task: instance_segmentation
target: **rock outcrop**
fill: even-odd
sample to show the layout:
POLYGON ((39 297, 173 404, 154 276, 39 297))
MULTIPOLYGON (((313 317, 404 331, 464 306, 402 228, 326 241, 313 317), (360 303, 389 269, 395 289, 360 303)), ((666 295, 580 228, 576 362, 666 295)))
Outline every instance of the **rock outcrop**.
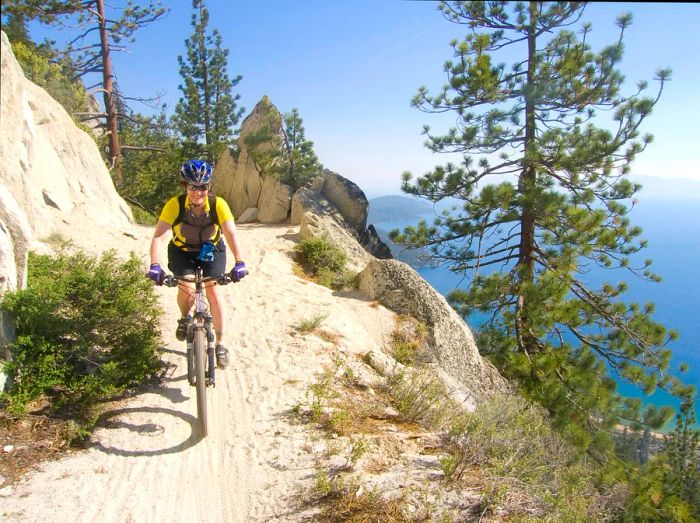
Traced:
POLYGON ((264 180, 260 191, 260 195, 258 201, 258 213, 257 220, 261 223, 281 223, 287 219, 289 213, 293 190, 289 185, 285 184, 271 176, 267 176, 264 180))
POLYGON ((301 238, 325 235, 345 249, 351 260, 350 265, 361 270, 371 258, 391 258, 391 252, 378 236, 375 229, 365 228, 369 205, 363 191, 351 181, 325 168, 322 174, 314 179, 309 187, 300 189, 293 195, 290 222, 294 225, 299 224, 301 238))
POLYGON ((289 218, 292 225, 301 225, 302 238, 326 234, 348 252, 351 260, 350 265, 357 270, 363 268, 369 260, 367 253, 380 258, 391 258, 391 252, 379 237, 373 227, 367 227, 369 204, 364 192, 354 183, 338 174, 326 169, 307 186, 294 192, 292 187, 260 171, 253 158, 257 154, 264 154, 280 146, 277 139, 282 134, 282 116, 266 95, 243 122, 238 143, 238 156, 234 157, 229 150, 225 151, 217 161, 213 185, 215 193, 227 200, 239 224, 254 221, 267 224, 281 223, 289 218))
POLYGON ((348 256, 347 266, 351 270, 359 272, 371 261, 372 257, 362 246, 358 241, 354 228, 349 224, 337 208, 319 191, 315 191, 309 188, 301 188, 294 194, 292 208, 292 223, 300 225, 299 234, 300 240, 319 237, 325 237, 343 249, 348 256))
POLYGON ((326 170, 323 173, 324 182, 321 190, 325 196, 340 212, 345 218, 348 223, 353 226, 356 231, 361 234, 365 231, 369 206, 368 201, 364 193, 356 184, 334 172, 326 170))
POLYGON ((468 408, 474 408, 480 399, 494 392, 506 392, 508 388, 507 383, 492 365, 481 357, 469 327, 443 297, 408 265, 397 260, 380 260, 376 259, 371 261, 359 275, 360 291, 398 313, 409 315, 424 323, 428 330, 429 363, 433 363, 464 389, 462 393, 463 401, 468 408))
MULTIPOLYGON (((213 188, 217 195, 223 197, 228 203, 236 218, 242 215, 249 209, 258 209, 257 220, 261 223, 278 223, 287 220, 293 188, 271 177, 265 177, 258 169, 253 159, 254 153, 263 153, 280 145, 271 140, 249 142, 250 138, 255 138, 263 128, 270 128, 272 136, 278 136, 281 131, 282 118, 276 107, 270 101, 266 95, 254 108, 252 112, 244 119, 237 144, 238 156, 234 157, 230 151, 225 151, 216 163, 213 188)), ((255 211, 250 210, 248 216, 255 211)))

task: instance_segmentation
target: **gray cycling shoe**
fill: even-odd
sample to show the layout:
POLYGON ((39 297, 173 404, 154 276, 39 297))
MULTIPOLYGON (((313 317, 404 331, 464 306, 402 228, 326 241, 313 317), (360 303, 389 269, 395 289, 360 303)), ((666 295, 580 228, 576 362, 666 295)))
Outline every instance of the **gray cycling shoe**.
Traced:
POLYGON ((220 344, 216 346, 215 351, 217 363, 217 367, 221 369, 225 369, 229 364, 228 351, 223 345, 220 344))
POLYGON ((192 317, 188 315, 179 319, 178 320, 178 325, 176 331, 176 339, 180 341, 184 341, 187 336, 188 325, 192 321, 192 317))

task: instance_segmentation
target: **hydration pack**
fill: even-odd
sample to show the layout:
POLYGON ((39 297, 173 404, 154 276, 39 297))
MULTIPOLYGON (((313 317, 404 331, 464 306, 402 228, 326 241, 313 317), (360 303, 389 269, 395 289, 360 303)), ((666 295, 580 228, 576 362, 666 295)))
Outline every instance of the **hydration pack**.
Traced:
POLYGON ((188 251, 197 250, 205 243, 210 242, 216 245, 219 241, 221 237, 221 231, 216 206, 216 197, 208 194, 209 212, 197 217, 193 216, 191 212, 186 209, 186 194, 183 194, 178 197, 179 210, 178 215, 172 226, 174 228, 177 224, 182 224, 179 233, 184 239, 183 247, 188 251))

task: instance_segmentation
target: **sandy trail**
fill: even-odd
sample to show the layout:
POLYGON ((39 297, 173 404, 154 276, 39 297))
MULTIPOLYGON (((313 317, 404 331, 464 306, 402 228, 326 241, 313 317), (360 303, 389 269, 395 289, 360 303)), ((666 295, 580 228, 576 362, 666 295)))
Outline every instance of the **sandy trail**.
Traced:
MULTIPOLYGON (((330 343, 312 335, 302 336, 294 330, 302 320, 324 315, 323 327, 338 334, 337 350, 360 354, 385 343, 393 326, 393 314, 382 307, 373 307, 358 294, 334 292, 294 276, 290 257, 299 227, 239 225, 239 233, 251 274, 240 283, 222 288, 228 313, 227 343, 232 363, 228 369, 217 373, 217 388, 208 390, 209 436, 201 441, 196 436, 196 402, 193 389, 187 384, 184 345, 173 337, 176 317, 175 289, 158 288, 165 313, 161 329, 166 347, 164 358, 170 366, 163 382, 104 414, 107 424, 96 432, 93 446, 59 461, 48 463, 16 484, 12 497, 0 499, 2 522, 131 522, 192 521, 204 522, 301 521, 308 518, 298 503, 315 479, 315 462, 307 426, 297 422, 291 414, 292 407, 304 399, 309 385, 335 350, 330 343)), ((144 261, 152 229, 139 227, 132 230, 98 235, 85 228, 82 236, 85 247, 97 252, 121 243, 122 250, 134 250, 144 261)), ((66 223, 73 236, 82 224, 66 223)))

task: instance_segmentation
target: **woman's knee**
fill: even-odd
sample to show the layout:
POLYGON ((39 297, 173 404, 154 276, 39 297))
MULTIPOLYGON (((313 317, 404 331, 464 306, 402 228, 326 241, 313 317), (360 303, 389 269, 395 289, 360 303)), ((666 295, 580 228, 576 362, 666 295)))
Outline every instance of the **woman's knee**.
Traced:
POLYGON ((219 299, 219 294, 216 286, 212 286, 206 288, 207 297, 212 307, 218 306, 220 300, 219 299))

